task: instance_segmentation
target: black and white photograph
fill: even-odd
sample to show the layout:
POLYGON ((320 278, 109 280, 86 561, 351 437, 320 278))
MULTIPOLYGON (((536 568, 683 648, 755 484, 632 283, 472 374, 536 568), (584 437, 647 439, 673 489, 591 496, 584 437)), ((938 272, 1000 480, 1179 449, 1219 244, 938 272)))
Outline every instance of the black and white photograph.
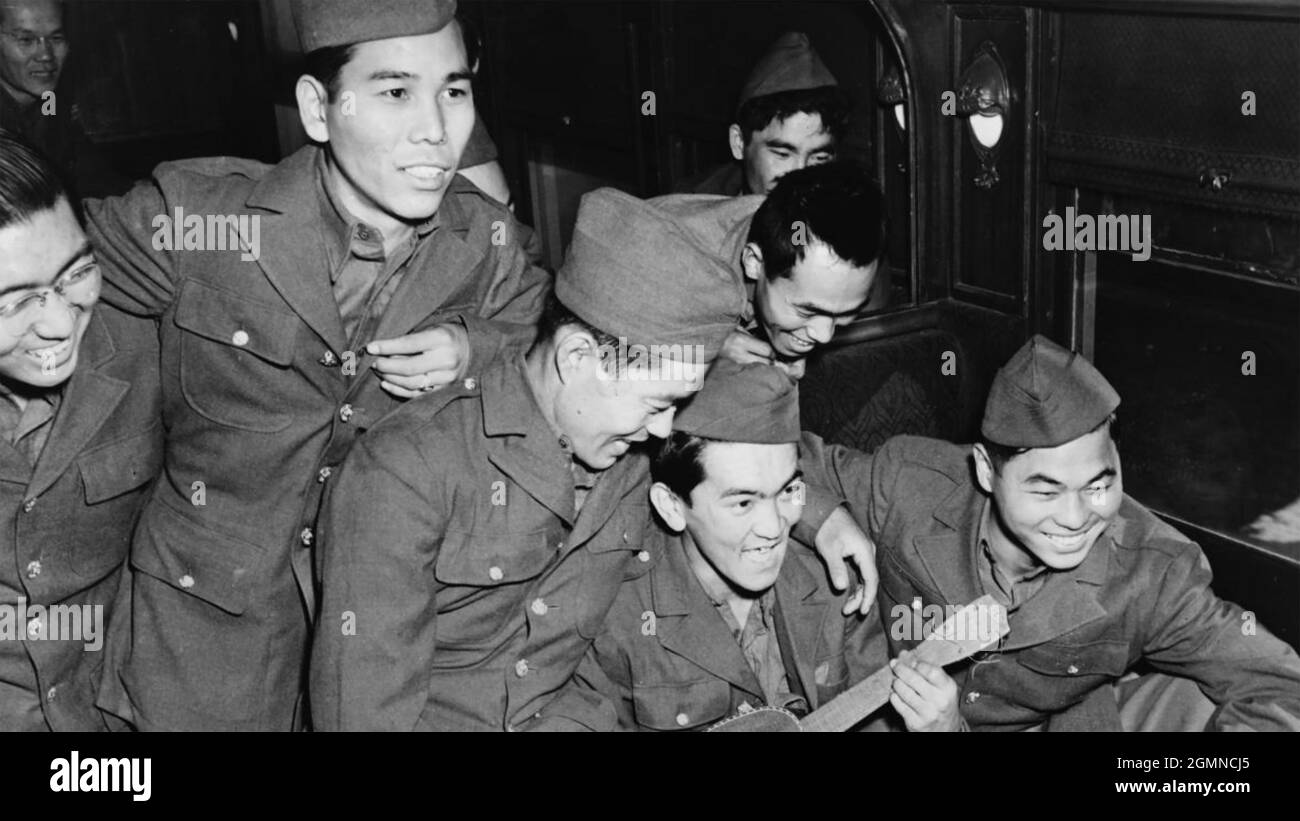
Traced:
MULTIPOLYGON (((0 0, 0 730, 57 734, 32 765, 31 796, 147 802, 202 733, 471 732, 863 732, 863 756, 932 732, 1079 732, 1095 775, 1080 795, 1165 791, 1230 802, 1284 762, 1255 748, 1189 747, 1200 731, 1300 731, 1300 2, 1275 0, 0 0), (1144 755, 1136 732, 1179 754, 1144 755)), ((292 735, 254 755, 293 757, 292 735)), ((989 749, 1034 757, 1022 738, 989 749)), ((933 755, 972 755, 955 738, 933 755)))

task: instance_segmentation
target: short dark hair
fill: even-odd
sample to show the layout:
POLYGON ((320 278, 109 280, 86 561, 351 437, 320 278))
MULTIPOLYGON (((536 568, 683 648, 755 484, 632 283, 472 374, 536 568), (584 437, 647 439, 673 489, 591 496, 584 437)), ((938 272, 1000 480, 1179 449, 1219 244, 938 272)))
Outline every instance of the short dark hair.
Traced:
MULTIPOLYGON (((303 73, 311 76, 326 87, 328 103, 335 103, 339 92, 339 80, 342 69, 351 60, 358 44, 354 43, 315 49, 304 57, 303 73)), ((467 56, 468 65, 472 71, 478 62, 482 43, 477 30, 467 18, 457 15, 455 19, 460 25, 467 56)))
POLYGON ((737 119, 745 144, 750 141, 754 133, 763 130, 774 120, 782 121, 798 113, 815 114, 820 116, 823 126, 837 142, 842 139, 848 125, 849 101, 845 92, 839 86, 825 86, 817 88, 793 90, 758 96, 745 101, 739 108, 737 119))
POLYGON ((858 267, 869 265, 881 257, 885 248, 886 232, 884 199, 878 186, 860 166, 848 161, 838 161, 804 168, 782 175, 756 212, 751 222, 748 240, 757 244, 762 255, 767 278, 789 277, 796 262, 803 259, 808 244, 815 240, 827 244, 836 256, 858 267), (796 243, 796 225, 802 226, 804 242, 796 243))
POLYGON ((54 208, 60 200, 70 200, 67 187, 52 162, 33 147, 11 132, 0 129, 0 229, 15 223, 28 221, 34 214, 54 208))
MULTIPOLYGON (((981 436, 980 441, 988 454, 995 473, 1000 473, 1005 465, 1009 460, 1030 450, 1030 448, 1016 448, 994 443, 981 436)), ((1087 433, 1095 432, 1108 425, 1111 438, 1118 445, 1119 437, 1118 416, 1113 413, 1087 433)))
POLYGON ((674 431, 651 451, 650 470, 652 482, 662 482, 689 507, 691 492, 704 480, 703 449, 711 440, 681 431, 674 431))

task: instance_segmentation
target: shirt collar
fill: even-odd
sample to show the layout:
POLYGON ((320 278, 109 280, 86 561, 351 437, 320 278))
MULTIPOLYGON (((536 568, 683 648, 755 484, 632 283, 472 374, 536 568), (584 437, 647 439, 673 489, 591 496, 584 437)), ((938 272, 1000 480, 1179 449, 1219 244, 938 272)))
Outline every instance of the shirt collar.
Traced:
POLYGON ((983 511, 980 517, 977 535, 977 544, 982 556, 981 560, 988 562, 991 570, 996 569, 1011 583, 1022 583, 1033 579, 1046 572, 1048 567, 1040 562, 1035 561, 1034 569, 1017 579, 1013 579, 1011 573, 1008 569, 998 566, 995 554, 992 550, 988 534, 992 529, 993 503, 991 497, 986 497, 983 511))

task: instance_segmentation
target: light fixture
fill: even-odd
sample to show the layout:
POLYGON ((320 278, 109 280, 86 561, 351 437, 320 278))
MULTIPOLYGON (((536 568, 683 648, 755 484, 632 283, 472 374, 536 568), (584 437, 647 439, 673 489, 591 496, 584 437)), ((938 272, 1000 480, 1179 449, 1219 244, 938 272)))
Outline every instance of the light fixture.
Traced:
POLYGON ((900 73, 896 65, 891 64, 882 77, 877 90, 879 103, 892 109, 894 117, 901 131, 906 131, 906 101, 900 73))
POLYGON ((992 42, 984 41, 977 49, 971 61, 962 75, 957 96, 957 113, 967 118, 968 132, 976 154, 980 161, 980 169, 974 181, 979 188, 990 188, 1000 180, 996 167, 1000 140, 1011 108, 1012 98, 1004 64, 992 42))

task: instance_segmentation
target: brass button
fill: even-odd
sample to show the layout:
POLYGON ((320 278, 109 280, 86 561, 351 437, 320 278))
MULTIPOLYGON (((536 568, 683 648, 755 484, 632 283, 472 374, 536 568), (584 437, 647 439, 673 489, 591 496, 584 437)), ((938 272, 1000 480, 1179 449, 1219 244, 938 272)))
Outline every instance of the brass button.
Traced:
POLYGON ((338 365, 338 359, 332 351, 327 350, 318 361, 322 366, 331 367, 338 365))
POLYGON ((503 571, 500 567, 496 566, 489 567, 488 576, 494 581, 501 581, 504 575, 503 571))
POLYGON ((27 627, 27 634, 30 638, 34 638, 40 635, 43 629, 41 618, 37 617, 30 621, 27 627))
POLYGON ((47 701, 52 702, 56 700, 58 688, 56 684, 55 686, 50 687, 47 693, 47 701))
POLYGON ((349 404, 345 404, 340 408, 339 415, 340 419, 346 424, 352 417, 354 413, 353 407, 349 404))
POLYGON ((463 381, 463 385, 465 390, 473 391, 477 385, 476 379, 472 377, 468 377, 463 381))
POLYGON ((515 663, 514 668, 516 675, 521 678, 525 677, 529 671, 529 667, 528 662, 524 659, 520 659, 515 663))
POLYGON ((42 571, 42 563, 38 560, 33 560, 27 565, 26 572, 28 579, 34 579, 40 575, 42 571))
POLYGON ((644 563, 650 561, 650 556, 649 551, 643 550, 638 552, 637 556, 638 560, 644 563))
POLYGON ((533 613, 539 616, 545 616, 549 610, 548 606, 542 598, 538 598, 533 600, 530 607, 533 613))
POLYGON ((973 704, 980 698, 981 694, 976 691, 972 691, 966 694, 966 702, 969 704, 973 704))
POLYGON ((324 483, 332 474, 332 468, 329 466, 319 469, 317 481, 320 483, 324 483))
POLYGON ((300 541, 305 546, 309 546, 312 544, 314 535, 310 527, 304 527, 300 534, 300 541))
POLYGON ((24 512, 31 512, 34 507, 36 503, 36 499, 32 498, 25 501, 23 507, 24 512))
POLYGON ((190 574, 185 574, 179 578, 178 583, 182 588, 187 589, 193 588, 195 584, 194 578, 190 574))
POLYGON ((243 347, 249 342, 250 338, 248 333, 242 329, 234 332, 231 339, 232 344, 239 347, 243 347))
POLYGON ((687 714, 683 713, 678 713, 675 719, 676 723, 680 726, 686 726, 689 722, 689 718, 687 714))
POLYGON ((1079 672, 1079 668, 1076 665, 1072 664, 1067 668, 1067 673, 1071 675, 1075 675, 1079 672))

